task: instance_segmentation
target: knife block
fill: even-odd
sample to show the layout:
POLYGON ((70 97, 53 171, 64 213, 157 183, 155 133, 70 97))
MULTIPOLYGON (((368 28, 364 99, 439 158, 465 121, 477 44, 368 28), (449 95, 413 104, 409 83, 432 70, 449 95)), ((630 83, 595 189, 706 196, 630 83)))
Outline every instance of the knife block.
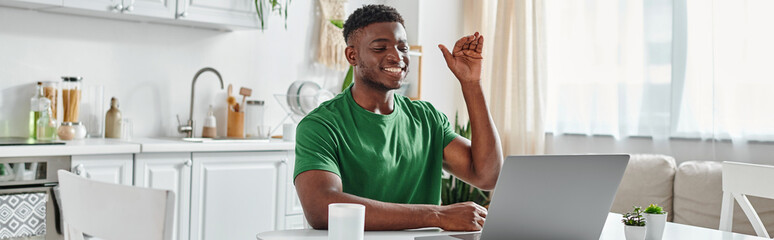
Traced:
POLYGON ((235 112, 228 108, 227 121, 227 138, 244 138, 244 124, 245 112, 235 112))

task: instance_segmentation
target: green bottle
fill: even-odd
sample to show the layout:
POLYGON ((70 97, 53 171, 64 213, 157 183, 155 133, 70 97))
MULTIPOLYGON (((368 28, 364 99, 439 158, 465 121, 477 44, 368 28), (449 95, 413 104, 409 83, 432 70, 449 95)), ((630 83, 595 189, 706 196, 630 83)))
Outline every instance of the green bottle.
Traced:
POLYGON ((30 100, 29 128, 29 138, 37 139, 37 128, 38 130, 37 123, 39 118, 41 114, 40 103, 40 98, 45 98, 43 93, 42 82, 37 82, 36 91, 34 96, 30 100))
POLYGON ((50 107, 51 101, 46 98, 39 99, 41 109, 45 109, 44 111, 40 111, 40 116, 37 123, 36 140, 55 140, 57 129, 57 123, 56 119, 52 118, 52 112, 50 107))

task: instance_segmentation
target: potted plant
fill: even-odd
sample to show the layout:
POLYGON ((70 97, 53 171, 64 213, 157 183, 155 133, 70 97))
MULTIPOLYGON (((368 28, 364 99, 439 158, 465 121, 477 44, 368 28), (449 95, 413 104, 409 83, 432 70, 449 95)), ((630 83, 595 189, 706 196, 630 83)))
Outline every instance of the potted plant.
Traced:
POLYGON ((285 23, 285 28, 287 31, 287 24, 288 8, 291 0, 284 0, 284 4, 281 0, 254 0, 256 10, 260 24, 260 29, 263 30, 266 28, 266 21, 268 20, 268 16, 271 12, 275 12, 284 17, 285 23))
POLYGON ((663 232, 667 217, 667 212, 663 211, 662 207, 655 204, 650 204, 644 211, 643 215, 648 223, 646 238, 648 240, 658 240, 662 239, 663 232))
POLYGON ((646 236, 646 221, 642 215, 641 208, 635 205, 632 212, 626 213, 623 216, 622 222, 625 224, 625 236, 627 240, 644 240, 646 236))

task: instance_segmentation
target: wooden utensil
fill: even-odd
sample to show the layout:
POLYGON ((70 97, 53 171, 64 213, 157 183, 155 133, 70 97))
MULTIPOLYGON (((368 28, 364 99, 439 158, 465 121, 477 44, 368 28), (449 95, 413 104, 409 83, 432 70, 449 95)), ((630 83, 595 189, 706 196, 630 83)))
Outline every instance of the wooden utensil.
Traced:
POLYGON ((242 105, 243 109, 245 105, 246 96, 247 97, 251 96, 252 92, 252 89, 243 87, 240 88, 240 92, 239 94, 243 96, 241 107, 242 105))
POLYGON ((230 110, 232 109, 232 105, 233 107, 236 103, 236 100, 234 96, 232 95, 232 91, 233 87, 231 83, 230 85, 229 83, 227 92, 228 96, 227 99, 228 107, 226 107, 230 110))

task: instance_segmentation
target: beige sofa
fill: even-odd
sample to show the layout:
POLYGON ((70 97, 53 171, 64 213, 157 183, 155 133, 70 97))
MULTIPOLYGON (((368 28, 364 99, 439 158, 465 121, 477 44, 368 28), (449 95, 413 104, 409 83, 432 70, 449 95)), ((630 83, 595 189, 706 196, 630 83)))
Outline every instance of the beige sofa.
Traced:
MULTIPOLYGON (((722 163, 712 161, 686 161, 677 166, 674 158, 663 155, 633 154, 615 198, 611 211, 618 213, 623 213, 631 210, 633 205, 646 207, 649 203, 656 203, 669 212, 668 221, 707 228, 718 229, 721 205, 722 191, 722 163)), ((766 227, 769 234, 774 236, 774 200, 752 197, 748 197, 766 227)), ((751 235, 755 235, 754 230, 739 206, 735 203, 733 226, 732 231, 751 235)))

